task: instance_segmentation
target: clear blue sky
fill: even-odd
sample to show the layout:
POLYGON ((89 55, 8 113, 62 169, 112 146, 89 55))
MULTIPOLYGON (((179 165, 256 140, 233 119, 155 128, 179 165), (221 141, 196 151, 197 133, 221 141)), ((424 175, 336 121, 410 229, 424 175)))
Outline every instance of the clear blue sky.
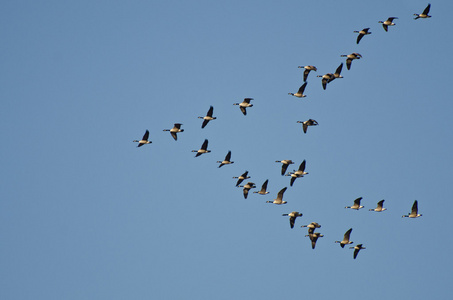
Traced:
POLYGON ((413 20, 413 14, 423 12, 426 1, 194 1, 4 1, 0 3, 1 66, 0 79, 1 170, 0 209, 0 299, 352 299, 446 299, 451 294, 452 238, 453 101, 449 89, 453 67, 452 53, 453 2, 433 0, 429 19, 413 20), (289 188, 289 177, 283 177, 275 160, 292 159, 297 165, 305 158, 309 174, 289 188), (232 178, 247 170, 258 188, 268 178, 270 195, 250 194, 246 201, 232 178), (319 75, 334 71, 344 59, 339 55, 357 52, 363 56, 323 91, 319 75), (367 247, 353 260, 352 251, 333 243, 352 227, 351 240, 367 247), (302 71, 298 65, 316 65, 319 71, 310 73, 304 99, 288 96, 302 84, 302 71), (323 225, 316 249, 312 250, 303 225, 315 221, 323 225), (265 204, 287 185, 286 205, 265 204), (235 103, 252 96, 254 105, 244 117, 235 103), (175 142, 165 130, 179 122, 185 130, 175 142), (417 198, 421 219, 402 219, 417 198), (297 121, 311 118, 320 122, 305 135, 297 121), (198 149, 207 137, 211 153, 195 158, 191 150, 198 149), (283 214, 293 211, 303 212, 292 230, 283 214), (140 139, 148 128, 152 144, 138 148, 131 140, 140 139), (212 104, 216 119, 201 130, 202 119, 212 104), (373 32, 357 45, 354 31, 367 27, 373 32), (365 209, 354 211, 343 208, 360 196, 365 209), (377 21, 399 16, 387 33, 377 21), (380 213, 368 212, 383 198, 388 211, 380 213), (234 164, 216 168, 230 149, 234 164))

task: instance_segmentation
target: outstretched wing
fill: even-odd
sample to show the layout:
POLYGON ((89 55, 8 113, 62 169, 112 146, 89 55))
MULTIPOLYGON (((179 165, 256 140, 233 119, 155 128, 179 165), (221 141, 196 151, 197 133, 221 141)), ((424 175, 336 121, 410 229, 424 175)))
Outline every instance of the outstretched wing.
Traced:
POLYGON ((299 168, 299 172, 300 171, 304 172, 306 164, 306 160, 305 160, 300 164, 299 168))
POLYGON ((149 132, 147 129, 142 139, 144 140, 148 140, 149 136, 149 132))
POLYGON ((202 127, 200 128, 203 128, 207 125, 210 120, 204 119, 203 124, 202 122, 202 127))
POLYGON ((242 112, 245 116, 247 114, 246 109, 245 107, 240 106, 241 113, 242 112))
POLYGON ((299 88, 298 93, 303 94, 304 91, 307 84, 307 82, 306 82, 299 88))
POLYGON ((424 9, 423 14, 427 15, 429 13, 431 4, 427 4, 429 5, 424 9))
POLYGON ((208 139, 205 139, 205 140, 202 145, 201 149, 203 150, 207 150, 208 144, 208 139))
POLYGON ((213 113, 213 106, 210 106, 210 107, 207 113, 207 116, 212 117, 213 113))

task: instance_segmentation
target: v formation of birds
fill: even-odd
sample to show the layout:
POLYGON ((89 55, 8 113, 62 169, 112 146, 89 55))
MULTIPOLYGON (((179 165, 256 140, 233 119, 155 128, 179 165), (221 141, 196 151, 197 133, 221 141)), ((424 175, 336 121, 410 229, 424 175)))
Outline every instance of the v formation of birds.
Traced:
MULTIPOLYGON (((288 166, 296 163, 289 159, 275 161, 282 164, 281 175, 290 177, 290 186, 293 186, 297 178, 301 178, 308 174, 305 170, 306 164, 306 159, 301 162, 298 169, 291 172, 287 172, 288 166)), ((304 69, 303 82, 297 92, 287 94, 300 98, 305 98, 304 92, 307 86, 308 77, 311 71, 317 71, 316 67, 312 65, 298 66, 298 68, 304 69)), ((242 187, 244 199, 247 199, 250 190, 257 187, 254 182, 248 182, 243 185, 239 185, 245 180, 251 178, 248 174, 248 170, 239 176, 232 178, 237 180, 236 187, 242 187)), ((308 234, 305 236, 310 238, 312 249, 315 249, 317 239, 325 236, 319 232, 314 231, 322 226, 316 222, 312 222, 311 224, 299 226, 308 228, 308 234)), ((321 80, 322 89, 326 90, 328 84, 338 78, 344 78, 341 74, 343 62, 337 68, 335 73, 327 73, 324 75, 317 75, 321 80)), ((254 107, 251 102, 254 98, 245 98, 242 102, 232 104, 238 106, 243 115, 247 116, 247 108, 254 107)), ((209 122, 215 120, 214 113, 214 107, 210 106, 205 116, 197 117, 203 120, 201 128, 205 128, 209 122)), ((361 59, 362 55, 358 53, 340 55, 346 58, 346 65, 348 70, 351 70, 352 61, 361 59)), ((162 131, 169 131, 173 139, 177 142, 177 133, 182 133, 184 130, 181 123, 175 123, 173 128, 169 129, 165 129, 162 131)), ((296 219, 304 215, 296 210, 282 215, 289 217, 290 229, 294 228, 296 219)), ((280 205, 288 203, 282 199, 288 187, 284 187, 278 193, 276 199, 265 203, 280 205)), ((401 217, 416 218, 423 216, 418 211, 418 201, 414 200, 410 213, 401 217)), ((196 152, 195 157, 211 152, 208 148, 209 139, 205 139, 200 148, 191 152, 196 152)), ((346 245, 354 243, 349 239, 353 229, 351 228, 346 231, 342 240, 334 243, 339 243, 342 249, 346 245)), ((358 34, 355 44, 359 44, 366 35, 371 35, 370 27, 365 29, 353 31, 358 34)), ((398 19, 398 17, 390 17, 386 20, 377 22, 382 24, 384 30, 388 33, 389 26, 395 26, 394 20, 398 19)), ((302 124, 303 133, 307 133, 308 126, 315 126, 319 123, 313 119, 309 119, 305 121, 296 121, 302 124)), ((225 157, 222 161, 217 161, 219 164, 218 168, 235 163, 231 160, 232 152, 228 151, 225 157)), ((135 140, 132 142, 137 142, 139 147, 153 142, 149 140, 149 132, 147 129, 141 140, 135 140)), ((425 18, 430 18, 429 12, 431 6, 429 3, 421 14, 414 13, 414 19, 425 18)), ((365 207, 361 204, 362 196, 353 201, 353 205, 344 207, 348 209, 359 210, 365 207)), ((252 192, 260 195, 268 195, 267 187, 269 180, 267 179, 262 185, 260 190, 252 192)), ((381 200, 377 203, 377 207, 368 211, 381 212, 388 210, 384 206, 384 200, 381 200)), ((353 258, 356 259, 360 250, 366 249, 362 244, 358 244, 349 248, 354 249, 353 258)))

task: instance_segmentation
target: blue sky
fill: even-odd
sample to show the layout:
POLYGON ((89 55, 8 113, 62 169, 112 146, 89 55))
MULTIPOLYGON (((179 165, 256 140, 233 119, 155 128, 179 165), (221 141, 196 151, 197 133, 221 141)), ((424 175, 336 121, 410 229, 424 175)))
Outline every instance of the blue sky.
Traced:
POLYGON ((0 208, 0 299, 273 299, 285 297, 350 299, 445 298, 450 294, 453 243, 449 231, 451 225, 453 122, 453 104, 447 91, 453 63, 451 58, 453 2, 431 1, 431 19, 413 20, 413 13, 421 13, 428 3, 421 1, 322 1, 80 1, 2 1, 0 22, 2 73, 0 122, 2 138, 0 208), (247 170, 258 188, 268 178, 270 195, 250 194, 246 201, 232 178, 247 170), (319 76, 334 71, 344 59, 339 55, 357 52, 363 56, 323 91, 319 76), (289 186, 289 177, 280 176, 281 159, 292 159, 298 166, 305 158, 309 174, 289 186), (333 243, 352 227, 351 240, 367 247, 353 260, 352 251, 333 243), (302 71, 298 65, 316 65, 319 71, 310 73, 304 99, 288 96, 302 85, 302 71), (316 249, 312 250, 303 225, 314 221, 323 225, 316 249), (235 103, 252 96, 254 105, 244 117, 235 103), (212 104, 217 118, 201 130, 201 119, 212 104), (305 135, 297 121, 311 118, 320 122, 305 135), (400 218, 409 212, 415 198, 423 217, 416 219, 400 218), (175 123, 184 124, 176 142, 164 130, 175 123), (198 149, 207 137, 211 153, 195 158, 191 150, 198 149), (286 185, 285 205, 266 204, 286 185), (293 211, 303 212, 292 230, 283 214, 293 211), (140 139, 148 128, 152 144, 138 148, 131 140, 140 139), (357 45, 354 31, 368 27, 372 33, 357 45), (360 196, 365 209, 354 211, 343 208, 360 196), (377 21, 399 16, 387 33, 377 21), (380 213, 368 212, 383 198, 388 211, 380 213), (216 168, 230 149, 234 164, 216 168))

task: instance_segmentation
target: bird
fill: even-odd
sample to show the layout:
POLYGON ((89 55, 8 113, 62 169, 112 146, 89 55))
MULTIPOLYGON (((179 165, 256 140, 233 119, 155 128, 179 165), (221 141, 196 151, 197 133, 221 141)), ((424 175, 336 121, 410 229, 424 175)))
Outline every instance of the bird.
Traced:
POLYGON ((205 139, 200 149, 198 150, 192 150, 192 152, 196 152, 198 153, 194 156, 197 157, 205 153, 210 153, 211 151, 212 150, 207 150, 208 144, 208 139, 205 139))
POLYGON ((380 21, 377 23, 381 23, 385 31, 388 32, 388 26, 392 26, 396 25, 393 21, 394 19, 398 19, 398 17, 390 17, 385 21, 380 21))
POLYGON ((241 175, 237 177, 233 177, 233 179, 238 179, 237 184, 236 182, 236 186, 239 186, 240 182, 241 184, 243 180, 251 178, 252 177, 248 176, 248 171, 244 171, 246 172, 241 175))
POLYGON ((266 201, 266 203, 271 203, 279 205, 284 204, 285 204, 288 202, 286 201, 281 200, 283 199, 284 192, 286 191, 287 187, 286 187, 282 189, 278 192, 277 198, 272 201, 266 201))
POLYGON ((209 122, 209 121, 217 119, 215 118, 217 117, 213 117, 213 106, 210 106, 210 107, 205 117, 198 116, 200 117, 197 117, 204 120, 202 124, 201 128, 204 128, 209 122))
POLYGON ((162 131, 169 131, 171 135, 174 139, 176 142, 177 138, 177 133, 179 132, 183 132, 184 130, 185 129, 180 129, 180 128, 182 124, 178 123, 175 123, 173 128, 171 129, 165 129, 162 131))
POLYGON ((294 182, 297 178, 302 177, 308 173, 304 171, 305 169, 306 164, 306 160, 304 160, 300 165, 298 170, 296 172, 294 169, 294 171, 287 174, 286 176, 291 176, 290 185, 291 186, 292 186, 294 182))
POLYGON ((344 208, 349 208, 353 209, 358 210, 362 208, 363 208, 365 207, 360 205, 360 201, 362 200, 362 197, 360 197, 354 200, 354 204, 351 206, 347 206, 344 208))
POLYGON ((315 249, 316 244, 317 240, 320 236, 321 237, 325 236, 318 232, 314 232, 312 233, 304 236, 308 237, 306 236, 310 237, 311 242, 312 246, 312 249, 315 249))
POLYGON ((352 229, 351 227, 344 235, 344 237, 342 241, 335 241, 335 243, 340 243, 340 245, 343 249, 346 244, 352 244, 353 242, 349 240, 350 238, 350 236, 352 229))
POLYGON ((300 227, 307 227, 309 231, 309 234, 314 232, 313 231, 317 228, 321 228, 321 225, 316 222, 313 222, 307 225, 303 225, 300 227))
POLYGON ((348 247, 351 249, 355 249, 354 252, 353 257, 355 260, 360 250, 365 249, 367 248, 363 247, 363 244, 358 244, 354 247, 348 247))
POLYGON ((352 53, 348 55, 341 55, 341 57, 347 57, 346 61, 347 69, 350 70, 352 62, 354 59, 358 59, 362 58, 362 55, 358 53, 352 53))
POLYGON ((431 18, 431 16, 427 14, 429 13, 431 4, 428 4, 428 5, 421 14, 415 14, 417 13, 413 14, 417 17, 414 18, 415 20, 421 18, 431 18))
POLYGON ((247 199, 248 193, 250 189, 255 188, 256 188, 255 183, 251 182, 249 182, 243 186, 239 186, 239 187, 243 187, 243 191, 244 199, 247 199))
POLYGON ((136 147, 140 147, 146 144, 149 144, 153 142, 148 140, 149 138, 149 132, 150 131, 146 130, 145 134, 144 134, 142 139, 140 140, 135 140, 132 142, 138 142, 138 146, 136 147))
POLYGON ((317 77, 321 77, 322 79, 322 86, 325 91, 326 89, 327 83, 328 83, 335 79, 335 75, 332 73, 328 73, 324 75, 317 75, 317 77))
POLYGON ((297 123, 301 123, 303 127, 303 132, 306 133, 308 128, 308 126, 314 126, 318 125, 318 122, 317 121, 313 119, 310 119, 306 121, 297 121, 297 123))
POLYGON ((371 32, 369 32, 369 29, 371 28, 365 28, 359 31, 354 31, 354 33, 359 33, 358 37, 357 38, 357 42, 355 43, 359 44, 360 40, 364 37, 363 36, 371 34, 371 32))
POLYGON ((252 193, 257 193, 261 195, 265 195, 269 193, 267 190, 268 180, 268 178, 262 185, 261 190, 259 191, 255 191, 252 193))
POLYGON ((281 175, 283 176, 286 172, 287 169, 290 164, 294 164, 295 163, 291 160, 278 160, 274 162, 281 163, 282 163, 281 175))
POLYGON ((245 115, 247 114, 246 109, 247 107, 251 107, 254 105, 249 102, 254 99, 252 98, 244 98, 243 102, 239 103, 235 103, 232 105, 239 105, 239 107, 242 113, 245 115))
POLYGON ((229 151, 225 157, 226 158, 222 161, 217 161, 217 163, 220 163, 219 168, 223 166, 223 165, 235 163, 232 161, 230 161, 231 157, 231 151, 229 151))
POLYGON ((377 207, 374 209, 369 209, 369 211, 381 212, 387 210, 387 209, 383 207, 383 204, 385 200, 381 200, 377 203, 377 207))
POLYGON ((303 68, 305 69, 303 74, 304 76, 303 80, 305 81, 303 82, 306 82, 309 74, 311 70, 312 71, 317 71, 317 68, 316 67, 311 65, 306 65, 308 66, 298 66, 298 68, 303 68))
POLYGON ((407 215, 403 215, 402 217, 406 217, 413 218, 421 217, 422 215, 423 214, 418 214, 418 202, 419 201, 415 200, 412 207, 411 212, 411 213, 407 215))
POLYGON ((299 89, 297 93, 293 94, 295 93, 287 93, 290 95, 300 98, 306 97, 307 96, 303 94, 303 93, 307 84, 307 82, 305 82, 299 89))
POLYGON ((327 83, 329 83, 335 79, 338 78, 342 78, 344 77, 340 75, 342 70, 343 64, 342 62, 337 68, 334 74, 333 73, 334 77, 327 83))
POLYGON ((282 216, 287 216, 291 217, 289 218, 290 224, 290 228, 294 228, 296 218, 299 217, 301 217, 303 214, 296 211, 294 211, 288 214, 282 214, 282 216))

